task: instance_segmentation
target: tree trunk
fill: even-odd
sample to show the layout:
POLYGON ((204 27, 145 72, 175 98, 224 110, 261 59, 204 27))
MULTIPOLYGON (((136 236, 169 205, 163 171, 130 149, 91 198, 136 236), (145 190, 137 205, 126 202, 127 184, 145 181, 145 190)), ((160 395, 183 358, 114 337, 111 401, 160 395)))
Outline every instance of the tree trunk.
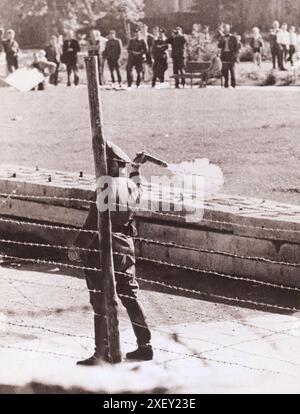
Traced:
POLYGON ((93 26, 96 22, 96 18, 93 11, 91 3, 91 0, 84 0, 84 4, 87 12, 87 14, 93 26))
POLYGON ((128 44, 131 38, 131 32, 130 23, 126 18, 125 16, 122 17, 123 21, 124 27, 127 40, 128 44))

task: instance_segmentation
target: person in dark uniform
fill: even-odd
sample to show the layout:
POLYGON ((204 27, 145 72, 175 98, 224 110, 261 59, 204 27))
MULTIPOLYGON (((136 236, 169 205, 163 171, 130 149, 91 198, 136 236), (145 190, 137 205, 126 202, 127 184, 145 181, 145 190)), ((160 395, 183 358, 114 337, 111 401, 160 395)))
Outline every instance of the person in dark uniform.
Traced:
POLYGON ((122 85, 122 79, 120 71, 119 59, 120 59, 122 52, 122 43, 120 39, 116 38, 116 32, 115 30, 111 30, 109 34, 109 36, 103 56, 107 61, 111 75, 112 84, 113 83, 115 83, 115 78, 114 73, 115 71, 117 75, 117 79, 120 86, 122 85))
POLYGON ((137 73, 137 79, 136 83, 138 88, 140 86, 142 73, 143 69, 143 61, 148 51, 147 46, 144 40, 141 36, 141 29, 137 28, 135 33, 135 37, 130 40, 128 48, 128 61, 126 69, 127 71, 127 77, 128 87, 130 88, 133 82, 133 78, 132 73, 134 67, 137 73))
POLYGON ((154 62, 153 67, 153 74, 152 87, 155 87, 157 78, 158 78, 161 83, 164 83, 165 79, 165 73, 168 68, 168 57, 167 55, 168 45, 166 42, 165 29, 160 29, 158 38, 154 42, 152 48, 152 54, 154 62))
MULTIPOLYGON (((117 208, 111 214, 113 237, 114 264, 116 275, 116 285, 117 293, 129 316, 137 341, 138 348, 133 352, 127 354, 127 360, 153 360, 153 350, 151 344, 151 333, 147 324, 143 309, 138 299, 138 293, 139 287, 135 275, 135 250, 133 238, 136 234, 133 218, 134 213, 138 208, 142 190, 139 172, 139 166, 146 161, 141 154, 134 160, 135 166, 128 179, 127 164, 132 164, 129 158, 117 145, 107 142, 108 170, 109 176, 113 179, 112 183, 117 208)), ((104 351, 104 359, 108 361, 107 346, 107 334, 105 314, 102 295, 103 286, 101 276, 101 271, 92 271, 86 270, 85 274, 88 288, 90 293, 90 301, 94 311, 95 347, 95 353, 91 358, 78 362, 78 365, 93 366, 103 363, 103 349, 104 351)), ((69 259, 78 260, 77 248, 94 249, 99 250, 99 235, 81 232, 69 252, 69 259)), ((98 221, 98 212, 96 204, 92 202, 89 214, 83 229, 97 231, 98 221)), ((83 261, 85 266, 91 268, 100 268, 100 260, 99 253, 92 252, 85 255, 83 261)), ((96 193, 93 200, 96 201, 96 193)))
POLYGON ((66 37, 66 38, 63 44, 63 49, 62 62, 66 65, 67 69, 67 73, 68 79, 67 86, 71 87, 71 79, 72 71, 74 74, 74 83, 76 87, 79 83, 78 58, 78 54, 81 49, 78 41, 74 37, 74 31, 68 31, 66 37))
POLYGON ((6 31, 6 40, 3 41, 3 45, 4 49, 6 55, 7 67, 9 73, 12 73, 19 68, 18 58, 19 50, 19 46, 16 40, 15 39, 15 31, 11 29, 6 31))
POLYGON ((231 77, 231 84, 234 89, 236 85, 235 66, 237 59, 239 51, 239 44, 236 36, 235 36, 230 33, 231 26, 227 24, 224 27, 224 35, 219 42, 219 48, 221 49, 222 71, 225 81, 225 88, 229 88, 229 72, 231 77))
MULTIPOLYGON (((186 37, 182 34, 182 30, 179 26, 173 31, 173 35, 166 42, 172 46, 172 50, 173 68, 174 75, 184 75, 185 71, 185 55, 186 37)), ((175 84, 176 88, 179 88, 180 82, 178 78, 175 78, 175 84)), ((185 87, 185 78, 181 78, 182 86, 185 87)))
POLYGON ((62 50, 60 45, 59 45, 57 36, 53 35, 50 39, 50 43, 45 49, 46 54, 46 58, 48 62, 51 62, 56 64, 56 69, 54 73, 50 75, 49 82, 51 84, 57 87, 58 83, 59 69, 61 60, 62 50))

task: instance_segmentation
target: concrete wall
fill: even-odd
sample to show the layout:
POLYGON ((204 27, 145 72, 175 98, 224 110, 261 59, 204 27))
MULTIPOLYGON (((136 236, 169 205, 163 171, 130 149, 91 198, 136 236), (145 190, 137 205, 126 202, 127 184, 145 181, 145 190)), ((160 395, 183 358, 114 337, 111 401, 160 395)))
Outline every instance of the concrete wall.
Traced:
MULTIPOLYGON (((197 212, 186 214, 173 212, 166 215, 152 211, 140 211, 136 216, 139 232, 139 237, 143 239, 154 240, 154 244, 139 239, 136 244, 137 256, 146 259, 144 263, 161 262, 159 266, 177 265, 184 274, 184 266, 195 269, 195 278, 198 273, 217 273, 290 286, 300 287, 300 207, 267 201, 222 195, 206 201, 204 218, 197 212)), ((4 167, 0 173, 0 194, 1 216, 11 219, 31 220, 79 228, 84 222, 87 215, 88 204, 85 200, 90 199, 94 186, 94 178, 89 176, 82 178, 78 175, 12 167, 4 167), (15 191, 14 195, 8 199, 5 194, 11 194, 15 191), (28 195, 28 199, 21 197, 17 195, 28 195), (83 200, 60 200, 66 198, 83 200), (51 182, 48 181, 51 174, 51 182)), ((20 240, 42 240, 48 243, 71 244, 73 233, 22 226, 15 223, 0 222, 1 238, 20 240)))

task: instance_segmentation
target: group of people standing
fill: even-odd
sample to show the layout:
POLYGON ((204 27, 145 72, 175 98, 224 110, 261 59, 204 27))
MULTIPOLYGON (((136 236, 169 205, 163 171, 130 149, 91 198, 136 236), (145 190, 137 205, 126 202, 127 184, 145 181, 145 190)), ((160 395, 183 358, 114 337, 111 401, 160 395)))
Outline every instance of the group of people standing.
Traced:
MULTIPOLYGON (((280 26, 279 21, 274 21, 273 25, 270 31, 269 38, 273 69, 278 69, 285 72, 287 70, 285 66, 289 61, 292 67, 294 64, 294 57, 296 53, 299 41, 295 26, 291 26, 288 30, 288 26, 285 22, 280 26)), ((253 53, 254 64, 255 62, 260 68, 265 47, 263 38, 258 27, 254 27, 252 31, 252 35, 250 43, 253 53)))
MULTIPOLYGON (((136 71, 136 84, 138 88, 143 81, 152 81, 152 87, 156 87, 157 81, 163 84, 165 80, 165 74, 168 69, 169 61, 169 50, 173 63, 173 71, 175 82, 175 88, 185 87, 185 63, 189 55, 189 42, 191 37, 205 46, 215 40, 220 51, 212 56, 212 65, 203 75, 203 82, 207 80, 218 72, 217 77, 225 77, 225 88, 229 87, 229 78, 231 78, 231 86, 236 87, 235 65, 238 60, 241 47, 241 38, 236 33, 232 34, 230 24, 221 24, 214 38, 210 35, 208 26, 199 29, 198 25, 194 25, 191 36, 184 35, 182 27, 176 27, 168 37, 164 28, 154 27, 151 34, 145 24, 139 24, 135 30, 134 37, 128 42, 128 57, 126 68, 127 84, 130 89, 133 85, 133 72, 136 71)), ((49 43, 44 49, 34 56, 33 66, 38 69, 46 75, 47 67, 51 67, 49 74, 49 82, 54 85, 58 85, 61 63, 65 64, 67 72, 67 85, 72 86, 72 74, 75 87, 79 84, 78 54, 81 50, 81 44, 78 40, 74 31, 70 30, 63 36, 51 36, 49 43)), ((94 51, 99 63, 99 80, 102 85, 104 65, 107 61, 112 83, 122 86, 121 64, 120 60, 123 54, 123 47, 122 42, 117 36, 115 30, 111 30, 107 37, 103 37, 99 30, 92 29, 87 37, 87 46, 94 51)), ((273 69, 286 70, 285 65, 289 62, 293 65, 298 42, 298 38, 295 26, 288 27, 285 23, 280 26, 279 22, 275 21, 269 35, 273 69)), ((19 45, 15 38, 14 30, 5 30, 0 28, 0 53, 5 52, 8 73, 12 73, 19 68, 19 45)), ((253 53, 254 64, 261 66, 265 45, 259 28, 253 27, 250 43, 253 53)))
MULTIPOLYGON (((32 66, 44 73, 48 67, 51 67, 50 76, 49 80, 51 84, 56 85, 58 84, 59 71, 61 62, 62 63, 66 64, 68 79, 67 85, 71 87, 71 76, 74 72, 74 81, 75 85, 79 85, 78 54, 81 48, 79 43, 75 36, 73 31, 68 31, 63 39, 55 35, 51 36, 49 43, 44 49, 34 54, 32 66)), ((7 69, 9 75, 19 68, 19 56, 20 50, 19 45, 15 38, 15 31, 11 29, 8 30, 0 29, 0 53, 4 52, 6 57, 7 69)))
MULTIPOLYGON (((174 74, 179 75, 184 75, 185 51, 186 39, 182 32, 182 28, 178 27, 175 29, 170 37, 166 37, 166 31, 162 28, 155 27, 152 34, 143 32, 144 26, 136 29, 134 38, 130 40, 128 47, 128 61, 126 66, 128 87, 132 87, 133 79, 132 73, 134 68, 137 73, 137 79, 136 83, 138 88, 147 70, 147 67, 152 69, 152 87, 155 87, 158 79, 163 84, 165 80, 165 74, 168 69, 168 50, 171 44, 174 74)), ((176 87, 179 87, 179 79, 176 78, 176 87)))
POLYGON ((284 65, 290 62, 292 66, 294 63, 293 59, 295 54, 298 42, 298 38, 295 26, 291 26, 288 32, 288 25, 284 22, 280 27, 280 23, 278 21, 274 21, 273 26, 271 30, 269 39, 271 48, 272 60, 273 67, 275 70, 277 66, 279 70, 286 70, 284 65))

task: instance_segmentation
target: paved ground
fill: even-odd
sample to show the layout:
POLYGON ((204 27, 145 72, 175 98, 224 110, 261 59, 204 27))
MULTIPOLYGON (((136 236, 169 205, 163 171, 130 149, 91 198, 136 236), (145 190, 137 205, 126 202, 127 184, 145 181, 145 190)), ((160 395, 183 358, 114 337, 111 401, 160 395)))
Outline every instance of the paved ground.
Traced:
MULTIPOLYGON (((20 392, 40 392, 46 384, 49 390, 61 391, 82 390, 95 392, 143 392, 156 389, 164 391, 206 393, 282 392, 296 393, 300 392, 300 358, 299 354, 300 322, 299 315, 278 315, 159 293, 142 291, 141 295, 153 331, 155 352, 155 359, 152 363, 136 364, 124 363, 120 366, 87 370, 74 367, 76 360, 89 355, 93 347, 92 315, 84 280, 60 275, 57 269, 50 269, 46 272, 34 272, 24 267, 18 269, 0 268, 1 285, 0 292, 1 310, 0 317, 1 355, 0 383, 7 386, 1 388, 2 392, 16 390, 20 392)), ((134 339, 125 313, 122 309, 120 322, 123 353, 134 348, 134 339)))

